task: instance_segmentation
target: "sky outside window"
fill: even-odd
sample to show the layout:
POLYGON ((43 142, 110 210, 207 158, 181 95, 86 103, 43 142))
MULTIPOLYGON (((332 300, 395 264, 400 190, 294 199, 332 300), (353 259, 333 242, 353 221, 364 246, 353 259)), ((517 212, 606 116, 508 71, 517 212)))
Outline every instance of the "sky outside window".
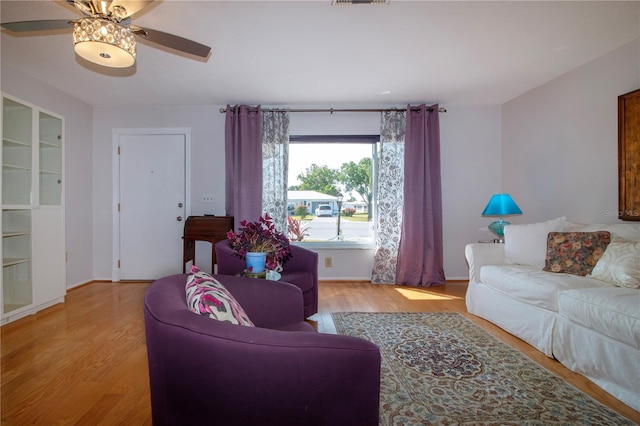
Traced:
POLYGON ((289 160, 288 183, 289 187, 302 183, 297 179, 298 175, 305 173, 306 169, 315 163, 319 166, 327 166, 332 169, 340 169, 343 163, 347 163, 351 161, 358 163, 362 158, 371 157, 372 151, 371 144, 361 143, 290 143, 289 148, 289 160))

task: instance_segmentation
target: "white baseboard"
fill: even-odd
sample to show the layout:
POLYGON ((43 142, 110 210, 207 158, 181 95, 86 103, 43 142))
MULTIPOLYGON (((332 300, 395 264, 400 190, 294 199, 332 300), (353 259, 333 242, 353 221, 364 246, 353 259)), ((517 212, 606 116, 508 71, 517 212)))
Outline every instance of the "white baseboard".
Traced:
POLYGON ((369 281, 371 280, 371 276, 361 277, 322 277, 318 276, 318 281, 369 281))
MULTIPOLYGON (((318 277, 318 281, 370 281, 371 279, 370 275, 365 277, 318 277)), ((467 277, 447 277, 445 281, 467 281, 470 279, 467 277)))
MULTIPOLYGON (((93 281, 99 280, 103 280, 102 279, 94 278, 95 279, 91 279, 68 285, 67 285, 66 289, 69 290, 89 283, 93 281)), ((111 279, 104 279, 107 281, 111 281, 111 279)))

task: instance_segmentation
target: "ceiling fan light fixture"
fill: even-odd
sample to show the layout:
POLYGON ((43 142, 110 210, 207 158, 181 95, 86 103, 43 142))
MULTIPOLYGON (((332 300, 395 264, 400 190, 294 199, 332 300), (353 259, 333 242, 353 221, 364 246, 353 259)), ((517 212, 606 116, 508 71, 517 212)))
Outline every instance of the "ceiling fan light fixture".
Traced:
POLYGON ((75 52, 83 58, 91 62, 104 66, 116 68, 124 68, 129 67, 135 64, 136 56, 136 44, 135 37, 129 29, 109 20, 100 18, 84 18, 75 22, 73 36, 75 52))

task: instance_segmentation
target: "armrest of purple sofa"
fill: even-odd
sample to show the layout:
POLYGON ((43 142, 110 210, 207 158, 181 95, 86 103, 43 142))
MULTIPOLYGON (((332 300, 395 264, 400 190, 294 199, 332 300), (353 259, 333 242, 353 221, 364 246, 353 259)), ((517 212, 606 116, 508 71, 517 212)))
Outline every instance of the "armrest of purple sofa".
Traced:
MULTIPOLYGON (((153 425, 217 424, 222 425, 279 425, 340 426, 377 425, 379 416, 380 354, 376 345, 366 340, 348 336, 323 334, 312 331, 286 331, 268 328, 239 326, 195 314, 188 310, 185 298, 186 275, 175 275, 156 280, 146 292, 144 306, 153 425)), ((268 316, 276 313, 298 291, 283 283, 269 283, 249 278, 216 276, 246 309, 251 318, 266 325, 268 316), (265 296, 272 291, 277 293, 273 296, 265 296)), ((295 316, 299 317, 299 309, 295 309, 295 316)))
POLYGON ((315 280, 317 285, 318 256, 318 253, 305 248, 294 243, 290 244, 291 257, 288 262, 286 262, 283 269, 286 271, 315 271, 315 280))
POLYGON ((231 292, 253 322, 257 327, 270 328, 278 328, 292 323, 304 321, 303 300, 302 291, 297 287, 289 283, 255 279, 249 279, 241 277, 212 275, 217 279, 231 292))
POLYGON ((242 259, 239 258, 231 247, 228 240, 224 240, 216 243, 213 248, 216 254, 217 268, 217 273, 224 275, 234 275, 242 273, 246 267, 246 262, 242 259))

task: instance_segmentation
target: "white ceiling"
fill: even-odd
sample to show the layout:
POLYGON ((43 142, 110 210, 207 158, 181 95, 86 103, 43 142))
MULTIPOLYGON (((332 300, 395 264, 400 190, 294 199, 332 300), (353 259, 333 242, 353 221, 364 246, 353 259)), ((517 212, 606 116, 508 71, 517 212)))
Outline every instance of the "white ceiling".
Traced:
MULTIPOLYGON (((13 36, 2 30, 0 50, 2 62, 95 106, 130 105, 203 105, 232 104, 357 106, 362 105, 403 105, 407 103, 436 102, 446 105, 500 104, 616 48, 640 36, 640 1, 604 2, 582 1, 497 1, 417 1, 393 0, 387 5, 332 5, 330 1, 203 1, 166 0, 155 2, 132 17, 132 22, 137 25, 175 34, 211 46, 213 52, 205 62, 139 42, 137 65, 127 70, 114 70, 93 65, 74 55, 71 31, 43 35, 13 36)), ((2 22, 29 20, 79 18, 77 11, 63 2, 22 0, 13 1, 1 0, 0 17, 2 22)))

